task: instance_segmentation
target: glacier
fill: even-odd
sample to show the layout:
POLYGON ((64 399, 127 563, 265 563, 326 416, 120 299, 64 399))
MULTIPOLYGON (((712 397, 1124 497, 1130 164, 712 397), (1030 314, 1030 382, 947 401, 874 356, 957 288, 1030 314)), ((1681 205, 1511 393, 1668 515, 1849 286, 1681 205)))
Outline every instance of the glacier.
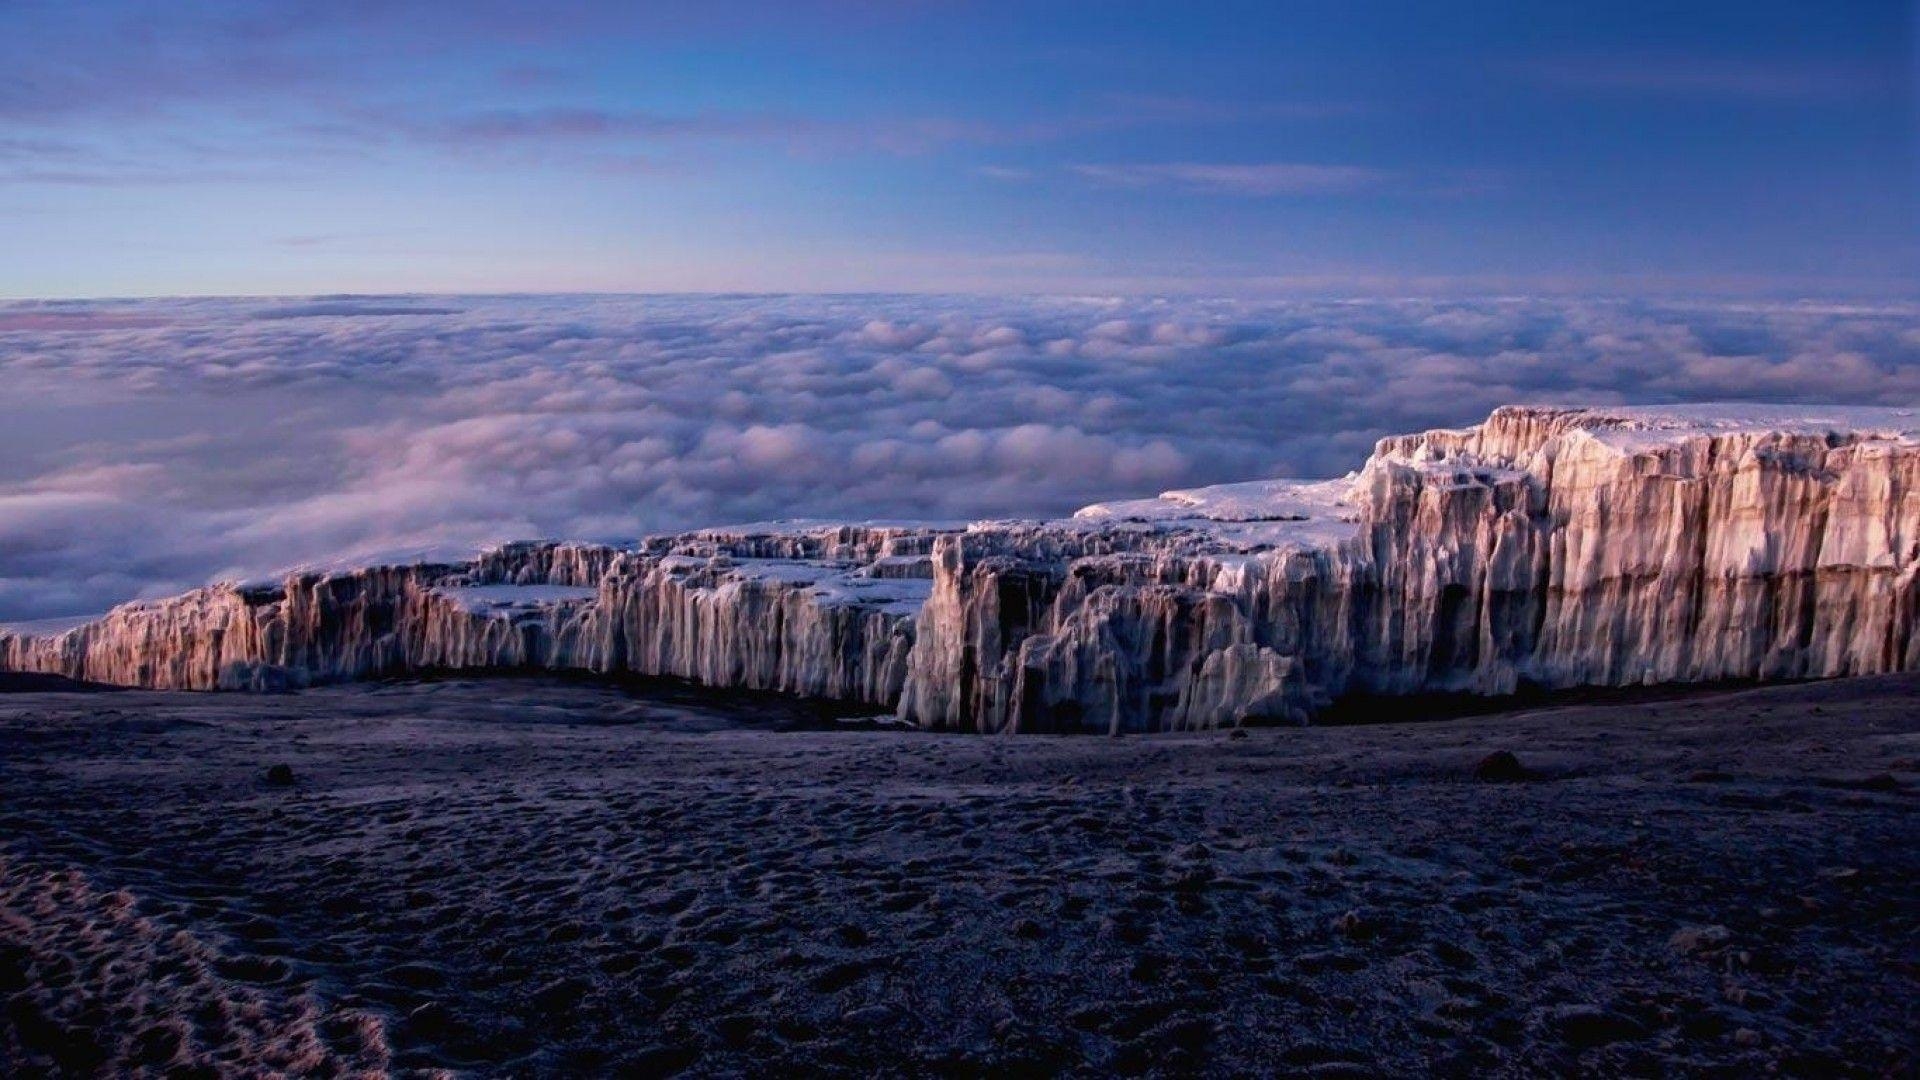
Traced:
POLYGON ((0 626, 0 670, 49 673, 119 685, 188 690, 270 690, 422 672, 503 669, 633 674, 856 703, 926 728, 989 732, 1162 731, 1308 719, 1345 698, 1828 677, 1920 669, 1920 410, 1713 405, 1668 407, 1502 407, 1477 426, 1384 438, 1358 470, 1336 480, 1246 482, 1092 505, 1065 519, 958 523, 789 521, 702 530, 619 545, 526 541, 473 557, 294 571, 270 581, 217 584, 169 599, 129 603, 91 620, 0 626))

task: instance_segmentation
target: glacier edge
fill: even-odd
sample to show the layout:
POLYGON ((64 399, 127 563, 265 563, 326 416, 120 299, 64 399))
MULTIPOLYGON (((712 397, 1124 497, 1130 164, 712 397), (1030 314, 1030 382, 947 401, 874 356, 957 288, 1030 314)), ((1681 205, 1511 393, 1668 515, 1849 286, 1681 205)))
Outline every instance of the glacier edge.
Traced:
POLYGON ((163 689, 276 689, 429 670, 540 669, 674 676, 703 684, 860 702, 925 727, 978 731, 1153 731, 1308 718, 1343 697, 1822 677, 1920 669, 1920 419, 1915 410, 1728 405, 1661 408, 1500 408, 1478 426, 1383 438, 1360 470, 1334 481, 1254 481, 1090 506, 1068 519, 960 525, 776 523, 650 538, 630 546, 520 542, 465 560, 292 573, 274 582, 212 585, 168 600, 128 603, 91 622, 0 627, 0 669, 163 689))

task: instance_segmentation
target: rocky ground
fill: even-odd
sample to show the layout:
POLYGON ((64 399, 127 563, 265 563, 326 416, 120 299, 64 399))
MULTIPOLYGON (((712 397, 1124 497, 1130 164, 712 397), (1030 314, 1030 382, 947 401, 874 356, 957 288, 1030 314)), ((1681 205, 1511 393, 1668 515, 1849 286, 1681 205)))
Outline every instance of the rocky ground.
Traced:
POLYGON ((1446 721, 1117 739, 947 736, 889 730, 831 730, 793 706, 541 681, 447 682, 348 687, 271 697, 24 691, 0 698, 0 1056, 29 1072, 203 1071, 728 1074, 1164 1073, 1353 1075, 1912 1075, 1920 1042, 1920 676, 1543 709, 1446 721))

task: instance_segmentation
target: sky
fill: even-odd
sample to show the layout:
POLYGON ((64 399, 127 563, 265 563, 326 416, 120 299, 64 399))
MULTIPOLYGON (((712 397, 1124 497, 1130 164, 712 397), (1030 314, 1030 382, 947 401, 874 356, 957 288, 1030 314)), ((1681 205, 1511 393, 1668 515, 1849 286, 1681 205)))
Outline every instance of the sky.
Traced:
POLYGON ((815 0, 513 5, 492 0, 272 2, 0 0, 0 297, 65 297, 422 292, 851 291, 1235 296, 1580 295, 1903 298, 1920 293, 1916 214, 1916 7, 1891 0, 1543 3, 815 0))
POLYGON ((509 4, 498 0, 0 0, 0 621, 67 616, 228 577, 539 537, 599 540, 776 517, 956 519, 1064 514, 1087 502, 1264 476, 1339 476, 1386 434, 1476 422, 1496 405, 1752 401, 1911 405, 1920 400, 1920 246, 1915 4, 1874 0, 1583 3, 1318 0, 816 0, 509 4))

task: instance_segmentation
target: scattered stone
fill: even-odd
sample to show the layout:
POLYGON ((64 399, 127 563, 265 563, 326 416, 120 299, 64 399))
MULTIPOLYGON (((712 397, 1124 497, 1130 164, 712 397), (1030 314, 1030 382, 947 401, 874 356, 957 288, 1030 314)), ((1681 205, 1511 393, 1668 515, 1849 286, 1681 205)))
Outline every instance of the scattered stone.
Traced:
POLYGON ((1352 940, 1365 940, 1377 935, 1379 928, 1378 923, 1365 912, 1360 909, 1352 909, 1338 916, 1334 921, 1334 928, 1336 932, 1352 940))
POLYGON ((621 1075, 637 1075, 661 1077, 674 1075, 684 1071, 696 1061, 699 1055, 696 1047, 684 1045, 652 1045, 626 1056, 614 1071, 621 1075))
POLYGON ((1068 1014, 1067 1021, 1070 1026, 1080 1031, 1093 1032, 1104 1030, 1111 1025, 1113 1018, 1111 1006, 1104 1003, 1079 1007, 1068 1014))
POLYGON ((853 961, 833 965, 815 975, 810 984, 814 990, 823 993, 835 993, 857 982, 868 975, 873 967, 872 963, 861 961, 853 961))
POLYGON ((748 1043, 758 1030, 759 1025, 753 1016, 743 1013, 739 1013, 722 1017, 714 1022, 714 1030, 724 1042, 731 1046, 739 1047, 748 1043))
POLYGON ((1470 969, 1476 967, 1478 962, 1473 953, 1454 943, 1443 939, 1435 941, 1430 950, 1436 958, 1450 967, 1458 969, 1470 969))
POLYGON ((264 776, 265 782, 270 785, 283 787, 295 785, 295 777, 290 765, 283 763, 276 763, 267 769, 264 776))
POLYGON ((431 1039, 442 1036, 452 1028, 453 1019, 451 1013, 444 1004, 434 1001, 419 1006, 407 1014, 407 1029, 416 1036, 431 1039))
POLYGON ((848 1024, 860 1027, 873 1027, 886 1023, 893 1015, 892 1009, 885 1005, 876 1004, 855 1009, 844 1014, 843 1018, 848 1024))
POLYGON ((585 979, 575 976, 563 976, 535 990, 529 1001, 541 1012, 555 1014, 562 1013, 578 1006, 580 1000, 590 992, 592 986, 585 979))
POLYGON ((1102 920, 1102 933, 1110 935, 1124 945, 1137 946, 1145 943, 1151 935, 1151 926, 1143 919, 1131 913, 1123 912, 1102 920))
POLYGON ((1476 765, 1473 774, 1475 780, 1482 782, 1514 782, 1526 780, 1529 774, 1516 756, 1509 751, 1501 750, 1489 754, 1476 765))
POLYGON ((1201 864, 1185 867, 1172 879, 1171 886, 1174 891, 1184 893, 1196 893, 1205 889, 1216 876, 1216 872, 1210 865, 1201 864))
POLYGON ((1366 966, 1365 957, 1354 953, 1335 951, 1299 953, 1292 958, 1294 965, 1301 973, 1311 975, 1329 971, 1350 972, 1360 970, 1366 966))
POLYGON ((1691 1039, 1712 1039, 1722 1036, 1730 1025, 1726 1017, 1720 1013, 1711 1010, 1699 1003, 1693 1003, 1693 1007, 1687 1009, 1680 1021, 1678 1031, 1685 1037, 1691 1039))
POLYGON ((1869 775, 1853 775, 1821 778, 1816 781, 1821 787, 1840 790, 1882 793, 1896 793, 1902 790, 1903 784, 1890 773, 1883 772, 1869 775))
POLYGON ((134 1052, 140 1062, 154 1068, 157 1074, 176 1057, 182 1044, 182 1033, 178 1027, 162 1023, 153 1025, 141 1034, 135 1043, 134 1052))
POLYGON ((386 978, 395 984, 412 990, 426 990, 437 989, 445 985, 446 978, 443 972, 429 964, 415 962, 401 964, 389 969, 386 973, 386 978))
POLYGON ((1163 1045, 1194 1053, 1202 1052, 1215 1038, 1215 1026, 1213 1020, 1203 1017, 1191 1017, 1173 1020, 1153 1033, 1163 1045))
POLYGON ((1131 979, 1136 982, 1149 985, 1156 984, 1161 981, 1165 974, 1167 963, 1166 958, 1153 954, 1144 954, 1137 958, 1129 973, 1131 979))
POLYGON ((1731 932, 1724 926, 1716 925, 1682 927, 1671 935, 1668 945, 1671 949, 1682 954, 1692 954, 1715 950, 1727 944, 1731 939, 1731 932))
POLYGON ((804 1043, 812 1041, 819 1036, 819 1029, 812 1023, 802 1017, 788 1016, 776 1020, 775 1031, 781 1039, 794 1043, 804 1043))
POLYGON ((1546 1018, 1548 1027, 1569 1045, 1580 1047, 1594 1047, 1642 1037, 1647 1032, 1638 1022, 1627 1016, 1595 1005, 1577 1004, 1557 1007, 1549 1011, 1546 1018))
POLYGON ((1306 1070, 1306 1075, 1324 1080, 1368 1080, 1379 1075, 1378 1070, 1371 1066, 1356 1062, 1344 1061, 1330 1061, 1313 1065, 1306 1070))

